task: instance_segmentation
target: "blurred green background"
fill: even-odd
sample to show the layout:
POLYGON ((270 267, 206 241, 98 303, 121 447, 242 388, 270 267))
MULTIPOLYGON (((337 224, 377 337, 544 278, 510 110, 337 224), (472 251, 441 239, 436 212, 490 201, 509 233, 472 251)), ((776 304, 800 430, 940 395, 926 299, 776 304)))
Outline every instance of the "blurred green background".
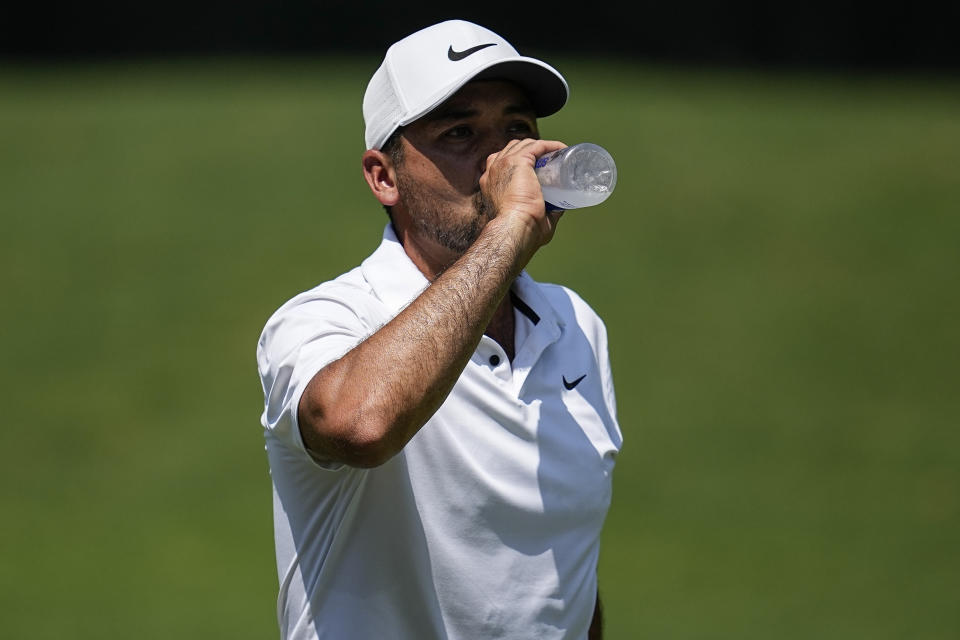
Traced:
MULTIPOLYGON (((567 213, 555 239, 528 267, 534 278, 572 285, 607 321, 625 445, 615 473, 614 500, 603 542, 600 572, 609 639, 958 638, 960 633, 960 396, 957 392, 960 327, 960 80, 940 77, 689 69, 550 57, 571 82, 572 97, 564 111, 541 122, 543 137, 600 143, 612 152, 621 171, 617 192, 602 206, 567 213)), ((378 60, 357 58, 10 65, 0 71, 0 284, 3 296, 2 447, 8 457, 0 469, 0 638, 277 638, 270 483, 259 420, 263 402, 253 353, 268 315, 288 298, 357 264, 377 245, 386 218, 361 179, 361 95, 378 60)))

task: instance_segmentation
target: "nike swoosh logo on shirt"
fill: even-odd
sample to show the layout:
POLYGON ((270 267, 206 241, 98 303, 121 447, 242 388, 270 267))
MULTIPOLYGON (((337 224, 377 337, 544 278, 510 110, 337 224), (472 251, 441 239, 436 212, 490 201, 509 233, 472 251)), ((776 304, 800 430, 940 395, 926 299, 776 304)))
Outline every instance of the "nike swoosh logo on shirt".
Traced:
POLYGON ((564 386, 567 390, 571 390, 575 388, 586 376, 585 374, 569 383, 564 374, 563 378, 563 382, 564 386))
POLYGON ((460 52, 455 51, 451 45, 448 49, 447 55, 449 60, 454 61, 459 61, 479 51, 488 47, 494 46, 498 43, 486 43, 488 44, 483 44, 472 47, 460 52))

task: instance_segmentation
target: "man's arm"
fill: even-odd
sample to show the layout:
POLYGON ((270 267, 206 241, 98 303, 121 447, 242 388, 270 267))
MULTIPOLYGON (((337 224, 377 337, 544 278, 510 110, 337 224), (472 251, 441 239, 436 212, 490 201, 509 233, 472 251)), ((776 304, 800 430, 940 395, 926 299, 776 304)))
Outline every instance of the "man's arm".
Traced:
POLYGON ((396 317, 337 361, 322 368, 306 386, 298 408, 299 430, 308 449, 321 458, 360 467, 378 466, 400 451, 443 402, 463 370, 497 308, 511 284, 539 247, 551 240, 559 214, 545 212, 540 188, 532 167, 536 157, 561 145, 530 139, 512 142, 500 152, 490 156, 480 186, 497 215, 483 229, 476 242, 396 317))

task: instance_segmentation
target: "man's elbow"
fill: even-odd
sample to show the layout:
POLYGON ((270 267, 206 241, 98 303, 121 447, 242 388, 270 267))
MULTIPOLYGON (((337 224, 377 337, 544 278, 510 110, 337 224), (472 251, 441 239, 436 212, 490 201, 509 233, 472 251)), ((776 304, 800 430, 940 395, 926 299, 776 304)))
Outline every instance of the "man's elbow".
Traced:
POLYGON ((391 426, 384 421, 370 418, 364 411, 355 411, 345 415, 341 412, 326 412, 310 407, 308 403, 302 403, 299 412, 299 427, 304 444, 314 457, 359 468, 372 468, 382 465, 399 452, 402 446, 398 446, 390 436, 392 432, 391 426))
POLYGON ((338 438, 335 447, 338 451, 339 461, 351 467, 364 468, 374 468, 382 465, 396 455, 402 447, 397 447, 387 436, 388 430, 370 425, 355 426, 349 432, 338 438))

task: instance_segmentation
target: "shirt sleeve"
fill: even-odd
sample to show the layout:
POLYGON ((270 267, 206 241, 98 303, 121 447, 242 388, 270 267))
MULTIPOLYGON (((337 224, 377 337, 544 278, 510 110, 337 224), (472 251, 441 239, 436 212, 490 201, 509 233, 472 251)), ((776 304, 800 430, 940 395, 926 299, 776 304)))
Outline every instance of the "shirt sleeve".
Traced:
POLYGON ((321 287, 296 298, 279 309, 268 321, 261 335, 257 350, 258 367, 264 394, 264 410, 260 421, 269 435, 309 456, 300 434, 297 415, 300 399, 307 385, 320 369, 341 357, 372 333, 375 329, 369 315, 335 291, 324 291, 321 287))

